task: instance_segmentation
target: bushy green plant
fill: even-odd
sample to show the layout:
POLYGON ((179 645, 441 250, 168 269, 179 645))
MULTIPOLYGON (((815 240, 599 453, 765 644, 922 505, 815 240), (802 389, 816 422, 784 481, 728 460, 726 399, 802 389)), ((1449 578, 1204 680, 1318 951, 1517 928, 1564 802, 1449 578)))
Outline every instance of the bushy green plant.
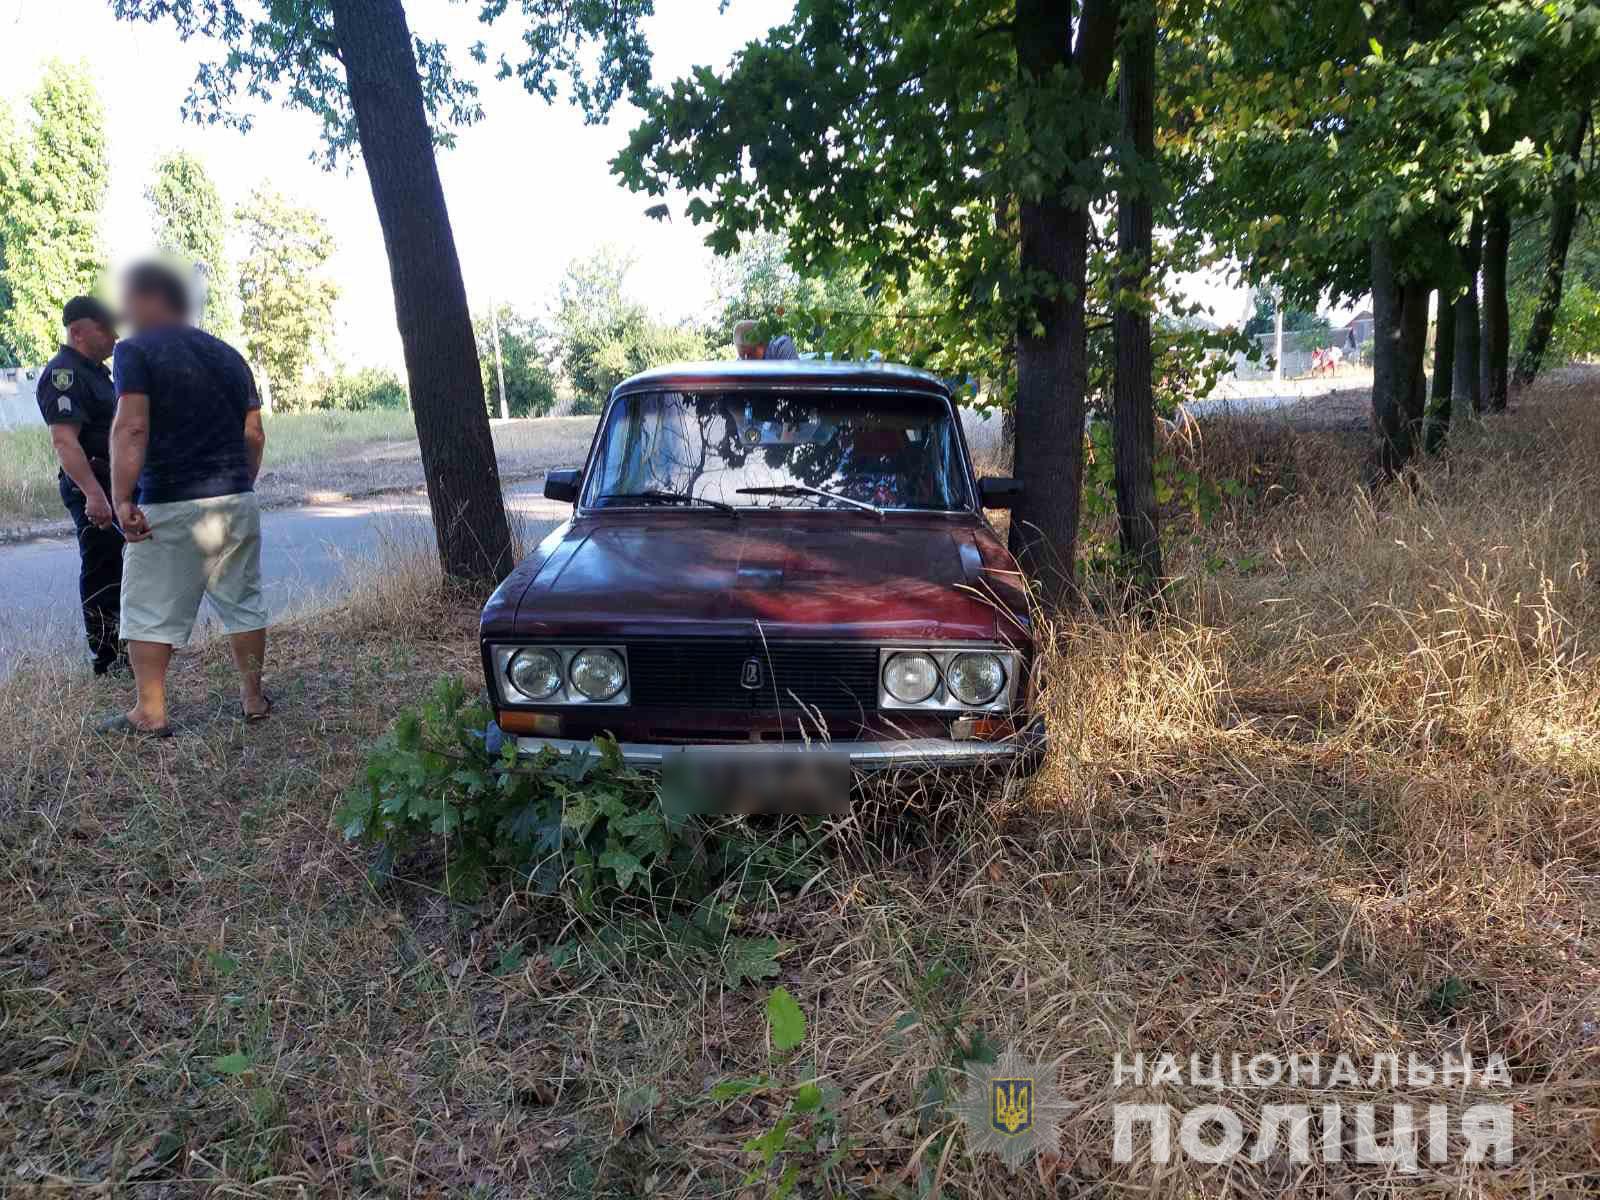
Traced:
MULTIPOLYGON (((1227 499, 1238 499, 1250 493, 1251 482, 1229 476, 1215 480, 1204 477, 1195 467, 1168 450, 1156 453, 1153 464, 1156 501, 1166 510, 1175 504, 1187 513, 1196 526, 1208 526, 1227 499)), ((1113 426, 1107 421, 1094 421, 1087 427, 1088 447, 1084 466, 1082 512, 1090 519, 1106 519, 1116 514, 1113 426)), ((1089 529, 1084 530, 1081 570, 1123 572, 1118 546, 1089 529)))
MULTIPOLYGON (((1581 278, 1569 278, 1563 293, 1545 360, 1548 365, 1555 366, 1600 355, 1600 290, 1581 278)), ((1512 316, 1513 343, 1519 345, 1525 340, 1537 301, 1537 293, 1531 291, 1514 297, 1512 316)))
MULTIPOLYGON (((460 678, 441 678, 423 705, 403 711, 370 753, 365 774, 344 796, 333 817, 347 838, 379 847, 378 874, 391 875, 398 859, 438 837, 445 851, 444 889, 452 896, 466 900, 481 896, 497 872, 548 893, 563 891, 584 911, 622 896, 699 902, 733 879, 755 886, 797 882, 815 871, 801 865, 815 844, 815 824, 798 823, 785 834, 769 830, 758 836, 739 818, 700 819, 681 803, 664 805, 653 780, 626 766, 614 739, 597 738, 588 749, 563 755, 548 747, 536 756, 520 756, 515 740, 501 737, 486 703, 469 697, 460 678)), ((731 987, 773 973, 777 943, 770 939, 727 939, 728 920, 699 913, 694 921, 713 933, 715 947, 730 954, 724 965, 731 987)))
POLYGON ((403 380, 392 370, 367 367, 351 373, 341 370, 325 379, 313 407, 324 410, 345 411, 364 411, 374 409, 406 409, 409 403, 407 388, 403 380))
POLYGON ((422 707, 405 711, 372 751, 364 778, 347 792, 334 817, 346 837, 381 847, 380 870, 389 871, 397 858, 432 836, 443 837, 446 853, 445 888, 454 898, 471 899, 482 894, 496 870, 511 872, 550 892, 566 884, 587 904, 603 893, 649 893, 658 872, 668 872, 697 856, 696 846, 674 835, 683 826, 664 813, 648 781, 623 763, 615 741, 596 739, 596 753, 562 755, 548 749, 532 760, 518 757, 515 741, 497 737, 487 705, 470 699, 459 677, 441 679, 422 707))

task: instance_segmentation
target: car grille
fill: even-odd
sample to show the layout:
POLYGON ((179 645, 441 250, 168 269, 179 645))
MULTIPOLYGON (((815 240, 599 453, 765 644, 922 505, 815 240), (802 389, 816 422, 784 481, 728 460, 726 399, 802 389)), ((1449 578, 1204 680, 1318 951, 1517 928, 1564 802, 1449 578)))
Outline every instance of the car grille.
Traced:
POLYGON ((631 701, 637 707, 695 707, 758 712, 790 711, 802 707, 832 713, 874 713, 877 703, 878 648, 873 645, 768 642, 718 639, 701 641, 639 642, 627 644, 631 701))

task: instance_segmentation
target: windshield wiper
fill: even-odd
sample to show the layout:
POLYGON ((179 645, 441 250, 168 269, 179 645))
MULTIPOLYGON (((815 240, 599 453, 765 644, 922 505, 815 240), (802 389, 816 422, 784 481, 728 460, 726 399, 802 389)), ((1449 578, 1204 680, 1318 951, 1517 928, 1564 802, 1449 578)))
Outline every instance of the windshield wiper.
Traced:
POLYGON ((811 496, 825 498, 871 512, 881 518, 885 511, 879 506, 820 488, 801 484, 788 484, 779 486, 749 487, 736 489, 736 494, 767 495, 786 497, 811 496))
POLYGON ((612 493, 601 495, 596 502, 615 501, 696 504, 706 505, 722 512, 737 516, 738 512, 736 507, 728 503, 700 496, 667 492, 659 490, 648 490, 634 493, 612 493))

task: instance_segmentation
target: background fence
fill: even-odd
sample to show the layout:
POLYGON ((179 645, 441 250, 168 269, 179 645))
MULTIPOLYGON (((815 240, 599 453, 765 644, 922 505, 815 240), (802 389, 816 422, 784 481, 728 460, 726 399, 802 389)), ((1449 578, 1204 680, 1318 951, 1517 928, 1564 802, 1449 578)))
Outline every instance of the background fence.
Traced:
MULTIPOLYGON (((1285 331, 1282 336, 1282 379, 1304 378, 1312 374, 1313 353, 1320 348, 1335 347, 1340 348, 1342 360, 1337 371, 1351 370, 1356 367, 1370 365, 1372 349, 1372 321, 1364 318, 1351 322, 1348 326, 1329 330, 1285 331)), ((1274 331, 1254 336, 1260 351, 1254 363, 1245 353, 1235 354, 1233 363, 1235 378, 1252 381, 1273 378, 1277 349, 1277 336, 1274 331)))

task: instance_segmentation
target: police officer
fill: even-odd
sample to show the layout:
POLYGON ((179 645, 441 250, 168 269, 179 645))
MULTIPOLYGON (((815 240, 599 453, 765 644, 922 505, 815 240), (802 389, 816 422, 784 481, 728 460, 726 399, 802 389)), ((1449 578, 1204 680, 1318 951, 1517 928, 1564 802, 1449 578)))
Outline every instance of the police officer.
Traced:
POLYGON ((120 600, 124 538, 116 527, 110 497, 110 432, 116 404, 111 374, 105 364, 116 342, 114 319, 107 306, 89 296, 69 299, 61 314, 67 340, 40 375, 36 397, 60 464, 59 487, 62 500, 74 523, 80 548, 79 587, 85 630, 96 675, 126 670, 126 655, 119 646, 120 600))

